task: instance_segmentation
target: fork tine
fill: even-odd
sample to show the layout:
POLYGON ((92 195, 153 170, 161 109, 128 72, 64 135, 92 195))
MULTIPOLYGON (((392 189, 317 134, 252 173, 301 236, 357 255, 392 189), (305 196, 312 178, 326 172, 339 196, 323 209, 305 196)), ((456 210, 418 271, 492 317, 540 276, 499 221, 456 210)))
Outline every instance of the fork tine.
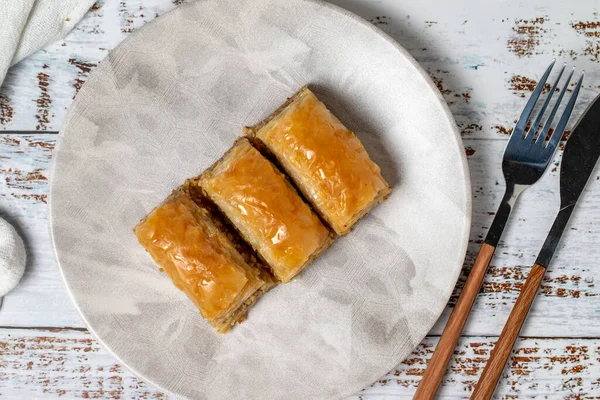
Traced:
MULTIPOLYGON (((547 148, 553 153, 561 139, 571 114, 578 96, 582 83, 586 71, 583 71, 577 83, 561 117, 548 143, 547 148)), ((574 73, 572 71, 571 75, 574 73)))
POLYGON ((548 77, 554 65, 556 60, 553 60, 544 73, 542 77, 536 86, 521 115, 515 127, 513 132, 516 133, 520 132, 522 135, 527 125, 527 123, 532 113, 536 103, 542 91, 548 77))
MULTIPOLYGON (((529 133, 533 133, 537 132, 540 123, 555 91, 564 71, 566 67, 566 63, 564 63, 550 91, 543 104, 530 128, 530 132, 528 132, 525 136, 529 136, 529 133)), ((537 136, 537 141, 543 143, 546 137, 541 134, 537 136), (542 140, 540 141, 540 137, 542 140)), ((569 81, 568 79, 567 84, 569 83, 571 76, 569 76, 569 81)), ((558 104, 560 101, 559 97, 558 104)), ((535 140, 535 135, 533 139, 535 140)), ((553 115, 550 117, 553 118, 553 115)))
POLYGON ((568 76, 566 81, 552 110, 544 125, 544 126, 539 136, 540 142, 544 142, 547 136, 550 129, 552 123, 560 105, 564 95, 565 94, 574 73, 575 68, 573 68, 568 76))

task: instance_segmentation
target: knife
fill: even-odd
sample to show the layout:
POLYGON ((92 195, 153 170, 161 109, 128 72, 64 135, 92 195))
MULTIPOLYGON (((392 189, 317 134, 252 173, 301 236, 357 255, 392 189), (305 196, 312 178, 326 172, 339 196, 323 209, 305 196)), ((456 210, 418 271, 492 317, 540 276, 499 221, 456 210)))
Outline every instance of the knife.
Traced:
POLYGON ((600 154, 600 96, 597 96, 580 119, 568 140, 564 151, 560 173, 560 209, 531 271, 513 308, 472 395, 470 399, 489 399, 493 393, 507 361, 548 266, 552 258, 579 197, 593 172, 600 154))

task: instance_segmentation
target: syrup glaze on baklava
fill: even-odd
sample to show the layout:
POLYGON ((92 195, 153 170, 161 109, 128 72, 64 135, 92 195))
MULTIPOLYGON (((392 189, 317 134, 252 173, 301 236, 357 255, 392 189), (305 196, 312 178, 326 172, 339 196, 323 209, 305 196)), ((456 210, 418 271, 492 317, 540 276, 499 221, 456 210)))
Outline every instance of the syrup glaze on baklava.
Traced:
POLYGON ((267 263, 277 278, 286 283, 298 273, 315 257, 329 245, 332 239, 330 233, 317 216, 302 199, 280 171, 245 139, 240 139, 226 155, 201 176, 200 185, 207 195, 221 210, 241 234, 267 263))
POLYGON ((389 194, 390 188, 382 176, 379 167, 372 161, 358 138, 340 122, 308 88, 304 87, 281 108, 265 121, 245 131, 249 136, 260 141, 276 158, 278 162, 327 223, 340 235, 346 234, 358 219, 389 194))
POLYGON ((245 311, 258 296, 272 286, 272 282, 260 269, 251 267, 237 250, 232 242, 230 234, 213 222, 213 216, 209 210, 196 204, 191 198, 188 190, 181 188, 176 191, 137 225, 134 230, 138 240, 171 279, 175 286, 184 292, 199 309, 202 315, 220 332, 227 332, 234 323, 245 315, 245 311))

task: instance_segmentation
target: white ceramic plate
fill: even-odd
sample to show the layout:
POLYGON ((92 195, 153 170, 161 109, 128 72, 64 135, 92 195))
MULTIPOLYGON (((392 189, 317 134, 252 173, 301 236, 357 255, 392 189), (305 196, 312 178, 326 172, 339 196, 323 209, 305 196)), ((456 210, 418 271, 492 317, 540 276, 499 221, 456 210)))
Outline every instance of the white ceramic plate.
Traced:
POLYGON ((318 1, 259 0, 212 0, 195 2, 162 16, 129 37, 100 64, 78 95, 69 112, 56 149, 50 196, 51 230, 59 264, 73 299, 92 332, 130 369, 162 389, 188 398, 298 399, 343 397, 358 391, 389 371, 418 345, 444 309, 462 266, 470 224, 470 184, 462 142, 449 110, 426 74, 400 46, 372 25, 342 9, 318 1), (217 335, 182 292, 178 291, 138 244, 130 229, 185 178, 197 175, 221 156, 240 133, 242 126, 258 122, 307 82, 348 127, 355 131, 394 189, 390 198, 360 222, 349 236, 340 239, 292 283, 275 288, 252 309, 247 320, 226 335, 217 335))

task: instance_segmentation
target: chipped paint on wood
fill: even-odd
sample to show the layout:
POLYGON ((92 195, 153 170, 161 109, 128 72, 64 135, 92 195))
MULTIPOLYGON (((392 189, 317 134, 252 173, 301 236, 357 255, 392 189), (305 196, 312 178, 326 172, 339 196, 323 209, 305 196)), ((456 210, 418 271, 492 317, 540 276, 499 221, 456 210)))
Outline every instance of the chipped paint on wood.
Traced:
POLYGON ((459 125, 460 130, 463 135, 468 136, 481 131, 484 129, 481 125, 473 123, 468 123, 470 124, 463 125, 465 124, 459 125))
POLYGON ((56 135, 48 134, 22 135, 16 134, 0 134, 0 216, 12 223, 23 238, 27 249, 28 260, 25 275, 17 290, 5 297, 0 312, 0 326, 70 326, 81 326, 82 323, 76 313, 61 281, 48 238, 47 213, 47 197, 50 163, 56 135))
MULTIPOLYGON (((49 169, 56 135, 11 135, 0 135, 0 210, 30 232, 31 240, 36 240, 31 249, 39 253, 34 259, 35 264, 30 271, 31 280, 6 298, 0 317, 0 326, 13 324, 22 325, 50 326, 55 325, 84 327, 78 315, 67 299, 52 253, 46 227, 47 221, 46 206, 49 169), (48 298, 58 298, 66 307, 58 311, 48 298), (32 307, 31 292, 35 287, 40 300, 32 307), (46 285, 37 288, 36 283, 43 276, 46 285)), ((529 335, 596 335, 600 330, 600 320, 595 318, 600 287, 595 285, 594 261, 600 258, 600 249, 592 245, 600 241, 600 210, 597 204, 600 194, 600 185, 590 185, 570 223, 564 242, 548 271, 524 332, 529 335), (572 326, 564 324, 567 320, 574 321, 572 326)), ((466 334, 498 334, 514 302, 551 222, 551 217, 558 209, 556 190, 560 161, 558 156, 553 162, 553 166, 537 186, 524 193, 503 236, 474 308, 466 334)), ((454 305, 478 249, 490 224, 503 191, 500 163, 505 140, 465 140, 465 147, 471 172, 473 195, 473 225, 465 266, 450 302, 450 307, 454 305)), ((432 332, 439 334, 451 309, 448 308, 432 332)))
MULTIPOLYGON (((37 74, 38 86, 40 92, 39 96, 35 101, 37 105, 37 113, 35 116, 37 120, 36 130, 41 131, 48 130, 48 126, 50 123, 50 111, 52 100, 49 94, 48 90, 49 84, 49 80, 50 76, 44 72, 40 72, 37 74)), ((45 63, 44 68, 49 68, 45 63)))
MULTIPOLYGON (((588 71, 574 114, 578 115, 600 89, 600 25, 597 2, 588 2, 575 8, 568 2, 498 2, 494 4, 472 0, 459 9, 453 3, 428 0, 418 2, 330 0, 352 10, 392 36, 423 65, 450 106, 464 138, 507 138, 534 86, 552 57, 588 71)), ((126 0, 115 2, 100 0, 67 38, 47 47, 9 70, 4 86, 0 87, 0 130, 59 130, 69 105, 97 64, 131 32, 187 0, 126 0)), ((57 269, 48 238, 46 205, 50 162, 56 135, 0 134, 0 215, 13 223, 25 239, 29 257, 26 275, 17 290, 6 297, 0 315, 0 326, 84 326, 67 295, 57 269)), ((58 329, 44 330, 0 329, 0 398, 169 398, 127 372, 86 332, 58 329)), ((597 244, 600 240, 600 185, 589 187, 568 227, 564 239, 544 281, 524 329, 523 335, 596 337, 600 331, 596 264, 600 254, 597 244)), ((502 238, 464 334, 470 335, 498 335, 548 229, 557 207, 556 185, 560 163, 559 156, 538 186, 524 193, 502 238)), ((547 396, 578 399, 600 397, 600 339, 526 339, 519 342, 497 395, 504 398, 547 396)), ((465 140, 473 187, 473 226, 465 266, 448 307, 431 333, 440 334, 503 194, 500 159, 506 140, 465 140)), ((462 338, 440 392, 446 398, 467 398, 491 350, 494 337, 462 338)), ((411 398, 437 340, 429 336, 401 365, 353 399, 411 398)), ((600 182, 599 172, 593 181, 600 182)))
POLYGON ((14 111, 10 103, 10 98, 5 94, 0 92, 0 125, 6 125, 12 121, 13 117, 13 113, 14 111))
POLYGON ((577 22, 572 22, 571 24, 572 28, 576 30, 579 33, 584 35, 588 37, 600 37, 600 21, 581 21, 577 22))
POLYGON ((87 331, 57 330, 48 331, 32 330, 0 330, 0 397, 13 398, 60 398, 99 399, 168 399, 169 397, 130 373, 113 358, 87 331))
POLYGON ((510 88, 513 92, 515 94, 523 98, 528 97, 535 88, 537 81, 520 75, 516 75, 511 78, 509 82, 510 84, 510 88))
MULTIPOLYGON (((590 184, 569 224, 557 253, 550 266, 523 332, 527 335, 597 336, 600 331, 600 324, 596 324, 597 301, 600 291, 596 285, 597 277, 596 260, 600 258, 600 249, 596 244, 600 242, 600 206, 600 185, 590 184)), ((502 327, 548 231, 558 208, 557 186, 561 157, 560 152, 552 162, 552 166, 537 185, 523 193, 500 242, 466 328, 465 334, 498 334, 502 327)), ((454 305, 494 216, 496 209, 503 194, 503 178, 501 172, 501 159, 506 141, 465 140, 465 146, 469 152, 468 161, 471 173, 473 197, 473 224, 465 265, 450 301, 450 306, 454 305)), ((450 307, 445 312, 431 332, 437 334, 441 332, 450 312, 450 307)), ((592 179, 600 178, 600 168, 592 179)))
POLYGON ((472 87, 464 87, 461 92, 456 92, 455 90, 448 88, 444 85, 444 81, 445 77, 449 75, 450 71, 438 69, 434 71, 428 71, 429 74, 440 92, 444 97, 446 101, 450 106, 454 105, 457 101, 462 100, 466 104, 470 103, 472 87))
POLYGON ((375 25, 388 25, 389 23, 389 18, 385 16, 375 16, 369 19, 369 21, 375 25))
POLYGON ((508 128, 502 125, 495 125, 491 127, 499 134, 507 136, 511 134, 513 130, 513 127, 508 128))
POLYGON ((70 64, 77 68, 78 71, 73 86, 75 89, 75 95, 77 94, 89 76, 89 74, 93 68, 94 68, 98 65, 97 63, 81 61, 74 58, 67 60, 70 64))
POLYGON ((537 48, 540 43, 541 38, 549 31, 543 27, 543 26, 547 19, 543 17, 539 17, 532 19, 517 19, 514 26, 512 28, 513 33, 508 40, 507 43, 508 50, 520 57, 531 56, 535 54, 539 54, 537 48))
POLYGON ((48 167, 55 141, 53 137, 20 135, 2 135, 0 139, 0 156, 2 160, 0 167, 0 175, 2 179, 0 186, 0 197, 11 197, 15 199, 26 199, 46 203, 47 193, 48 167), (21 163, 21 159, 29 159, 28 166, 21 163))
MULTIPOLYGON (((600 61, 600 21, 594 20, 596 21, 579 21, 571 22, 571 26, 578 34, 583 35, 586 39, 586 46, 581 54, 583 56, 589 57, 589 59, 596 62, 600 61)), ((597 16, 596 12, 595 16, 597 16)))
MULTIPOLYGON (((575 112, 575 116, 585 108, 585 103, 596 95, 600 76, 599 61, 600 43, 598 3, 588 2, 575 9, 567 2, 500 2, 490 3, 471 0, 460 9, 450 2, 426 0, 401 4, 393 0, 354 2, 347 0, 330 0, 338 5, 351 9, 389 34, 408 50, 432 76, 449 104, 459 126, 464 127, 474 124, 484 129, 460 129, 465 137, 502 137, 504 132, 511 129, 523 106, 528 92, 514 89, 508 81, 517 75, 536 82, 552 58, 567 62, 588 73, 575 112)), ((0 94, 10 99, 11 112, 21 118, 2 117, 2 105, 7 103, 0 98, 0 130, 59 130, 68 107, 90 72, 73 63, 95 66, 119 43, 131 33, 158 16, 187 1, 145 0, 130 0, 110 2, 102 0, 97 2, 69 36, 28 58, 10 70, 0 94), (45 111, 39 112, 37 102, 46 98, 40 95, 38 73, 49 74, 47 95, 51 96, 46 122, 45 111), (50 73, 42 68, 48 65, 50 73)))
MULTIPOLYGON (((166 399, 170 397, 136 377, 120 364, 86 331, 13 329, 0 331, 0 395, 9 398, 32 398, 45 397, 123 399, 131 398, 148 399, 166 399)), ((538 394, 549 393, 561 398, 590 395, 599 389, 600 363, 600 339, 519 339, 508 366, 495 395, 522 397, 538 394)), ((455 351, 438 395, 454 399, 468 398, 493 348, 496 337, 462 337, 455 351)), ((427 337, 403 362, 372 385, 349 399, 371 399, 379 396, 412 397, 438 341, 438 337, 427 337)))
MULTIPOLYGON (((600 381, 598 377, 600 373, 600 339, 520 339, 516 345, 511 358, 495 393, 495 398, 526 398, 551 394, 551 398, 571 398, 575 399, 596 398, 594 394, 600 390, 600 381)), ((438 394, 440 398, 460 399, 469 397, 493 348, 496 338, 484 337, 461 338, 452 358, 438 394)), ((396 368, 353 399, 367 399, 379 396, 412 397, 437 343, 437 338, 427 337, 411 355, 396 368)))

